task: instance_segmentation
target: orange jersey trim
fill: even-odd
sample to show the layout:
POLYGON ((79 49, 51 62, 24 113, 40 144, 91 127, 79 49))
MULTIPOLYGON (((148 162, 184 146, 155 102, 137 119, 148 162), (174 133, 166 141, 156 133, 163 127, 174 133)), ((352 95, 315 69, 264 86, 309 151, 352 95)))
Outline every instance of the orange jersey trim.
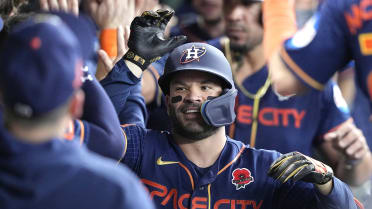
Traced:
POLYGON ((79 123, 81 131, 80 132, 80 144, 82 145, 84 141, 85 133, 85 128, 83 122, 81 120, 77 120, 78 124, 79 123))
POLYGON ((187 173, 189 176, 192 188, 193 191, 194 189, 194 183, 193 178, 190 171, 189 170, 185 165, 179 162, 178 163, 183 169, 184 167, 184 169, 187 173))
POLYGON ((240 157, 242 153, 245 149, 245 146, 243 146, 235 158, 229 163, 219 171, 218 171, 217 175, 218 175, 224 171, 230 166, 240 157))
POLYGON ((360 209, 364 209, 364 205, 357 199, 354 197, 354 201, 359 208, 360 209))
POLYGON ((280 51, 281 58, 283 59, 286 64, 290 67, 292 71, 296 74, 304 81, 309 85, 314 88, 318 90, 322 90, 324 89, 324 85, 317 81, 312 78, 299 67, 290 57, 284 48, 282 47, 280 51))
POLYGON ((122 161, 125 156, 127 149, 127 143, 128 145, 127 140, 127 136, 124 130, 122 128, 121 130, 124 136, 124 144, 125 142, 124 146, 124 150, 121 157, 118 161, 117 164, 118 164, 122 161))

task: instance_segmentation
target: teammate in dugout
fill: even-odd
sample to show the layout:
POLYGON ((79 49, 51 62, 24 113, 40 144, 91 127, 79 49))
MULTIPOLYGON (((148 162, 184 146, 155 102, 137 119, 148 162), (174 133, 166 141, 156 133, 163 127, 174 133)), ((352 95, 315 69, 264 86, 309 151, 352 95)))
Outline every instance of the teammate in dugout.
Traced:
POLYGON ((326 83, 324 91, 309 91, 302 95, 283 97, 275 93, 271 87, 271 81, 263 53, 263 46, 262 42, 263 30, 261 15, 261 0, 224 0, 224 15, 227 23, 226 32, 228 38, 220 39, 215 46, 223 50, 232 67, 235 84, 238 90, 238 94, 235 107, 236 107, 237 118, 228 130, 229 136, 257 148, 277 150, 284 153, 296 150, 308 155, 313 154, 313 144, 321 152, 323 156, 335 171, 336 176, 351 185, 360 185, 370 178, 372 174, 372 166, 369 162, 372 157, 364 136, 353 123, 346 103, 341 94, 339 87, 332 81, 326 83), (336 137, 332 137, 339 132, 344 134, 336 137))
POLYGON ((270 60, 270 68, 272 72, 275 89, 282 95, 286 95, 303 92, 307 88, 322 90, 325 84, 333 75, 336 71, 340 70, 352 60, 355 60, 356 73, 359 85, 367 96, 372 100, 372 64, 370 57, 372 54, 372 48, 370 43, 372 39, 371 11, 370 9, 372 2, 368 0, 331 0, 322 1, 317 12, 303 29, 295 33, 294 21, 291 17, 291 6, 290 1, 265 0, 264 6, 265 26, 266 55, 270 60), (284 38, 289 38, 283 45, 282 42, 284 38))
POLYGON ((146 130, 142 119, 135 125, 126 124, 123 128, 126 135, 128 148, 123 161, 137 173, 147 187, 158 208, 307 208, 358 208, 348 187, 333 175, 332 171, 328 166, 295 151, 284 155, 274 151, 254 149, 230 138, 225 133, 225 125, 231 124, 235 120, 234 107, 236 93, 229 63, 219 50, 207 44, 201 43, 191 43, 179 46, 186 37, 163 38, 163 32, 173 13, 168 11, 159 11, 155 12, 146 12, 135 18, 131 25, 131 34, 128 42, 129 50, 101 83, 105 88, 117 109, 126 109, 125 99, 135 85, 139 85, 142 72, 150 63, 169 51, 173 50, 167 60, 164 74, 159 78, 159 84, 166 95, 168 111, 172 121, 172 133, 146 130))
MULTIPOLYGON (((47 14, 38 14, 12 29, 1 51, 0 61, 2 65, 0 73, 0 84, 2 97, 0 115, 0 202, 1 208, 11 209, 16 208, 31 208, 35 209, 46 208, 62 209, 71 208, 139 208, 147 209, 153 208, 153 204, 149 199, 139 180, 129 169, 116 165, 114 161, 99 156, 90 152, 75 141, 62 140, 68 123, 81 114, 85 95, 81 89, 82 61, 82 51, 81 46, 73 33, 58 16, 47 14)), ((97 82, 92 82, 86 86, 90 93, 97 91, 97 82)), ((83 22, 74 19, 84 28, 83 22)), ((82 33, 86 35, 87 31, 83 29, 82 33)))

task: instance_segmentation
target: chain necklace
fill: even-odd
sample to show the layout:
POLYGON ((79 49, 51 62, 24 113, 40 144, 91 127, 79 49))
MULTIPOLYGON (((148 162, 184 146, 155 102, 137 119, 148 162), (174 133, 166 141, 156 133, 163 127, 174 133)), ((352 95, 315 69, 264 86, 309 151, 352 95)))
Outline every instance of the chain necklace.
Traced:
MULTIPOLYGON (((250 147, 255 147, 256 138, 257 134, 258 122, 258 116, 259 104, 260 100, 265 94, 270 86, 271 82, 270 76, 268 76, 263 86, 260 87, 255 94, 254 94, 250 92, 241 84, 236 80, 236 74, 237 70, 241 68, 243 66, 243 62, 239 60, 235 69, 233 66, 234 63, 232 57, 232 53, 230 49, 230 41, 227 37, 226 39, 223 39, 223 46, 225 51, 225 55, 227 59, 230 64, 232 70, 233 78, 235 83, 238 87, 241 92, 247 97, 254 100, 253 108, 252 123, 250 142, 250 147)), ((230 132, 230 137, 234 138, 235 130, 235 123, 231 125, 230 132)))

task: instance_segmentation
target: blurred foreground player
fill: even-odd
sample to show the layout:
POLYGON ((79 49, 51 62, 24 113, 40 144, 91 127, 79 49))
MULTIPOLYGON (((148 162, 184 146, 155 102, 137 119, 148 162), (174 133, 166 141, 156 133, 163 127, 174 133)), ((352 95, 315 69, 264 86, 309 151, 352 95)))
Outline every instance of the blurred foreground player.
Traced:
POLYGON ((77 208, 144 208, 153 208, 151 201, 136 177, 126 168, 120 166, 116 167, 114 162, 91 153, 74 141, 68 141, 62 140, 68 122, 82 113, 84 95, 80 89, 81 81, 82 60, 80 46, 71 31, 57 17, 45 14, 36 16, 13 29, 1 52, 0 58, 1 68, 1 91, 4 101, 4 120, 0 132, 0 201, 1 208, 28 208, 37 209, 52 208, 56 209, 77 208))

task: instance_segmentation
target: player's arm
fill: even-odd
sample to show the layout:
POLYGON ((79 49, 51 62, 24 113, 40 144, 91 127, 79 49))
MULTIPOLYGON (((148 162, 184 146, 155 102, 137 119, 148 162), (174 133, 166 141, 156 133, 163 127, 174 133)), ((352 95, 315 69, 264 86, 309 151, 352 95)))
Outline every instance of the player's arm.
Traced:
POLYGON ((106 78, 101 81, 102 84, 105 88, 114 104, 116 111, 120 115, 122 111, 125 111, 127 99, 134 86, 139 84, 143 72, 153 61, 160 59, 162 55, 163 55, 184 42, 186 37, 180 36, 167 39, 164 38, 164 30, 173 13, 169 11, 160 10, 156 12, 144 12, 141 16, 134 19, 131 25, 131 31, 128 43, 129 50, 124 54, 123 58, 118 61, 106 78))
POLYGON ((317 147, 321 154, 321 159, 332 167, 337 177, 350 185, 356 186, 361 184, 372 175, 371 165, 368 164, 371 155, 363 133, 355 126, 351 117, 349 109, 345 100, 342 95, 341 90, 335 82, 331 81, 327 83, 327 84, 325 89, 321 93, 323 119, 318 127, 319 142, 317 147))
POLYGON ((338 70, 342 68, 346 65, 350 58, 348 44, 349 46, 348 37, 350 33, 347 27, 342 6, 348 5, 337 1, 323 1, 319 9, 315 14, 302 29, 293 34, 294 30, 285 32, 284 24, 294 23, 294 21, 289 21, 283 13, 293 13, 293 9, 288 0, 281 1, 275 0, 269 0, 264 2, 264 10, 265 32, 264 37, 265 43, 266 56, 269 60, 269 67, 274 88, 279 93, 285 95, 302 92, 309 87, 316 90, 323 90, 326 83, 334 74, 338 70))
POLYGON ((359 186, 371 178, 372 174, 372 156, 365 138, 361 130, 357 128, 353 122, 350 120, 340 125, 336 130, 335 130, 326 134, 324 138, 325 142, 321 145, 323 149, 331 163, 335 164, 335 172, 338 177, 347 183, 352 186, 359 186))
POLYGON ((294 1, 290 0, 279 1, 277 0, 267 0, 263 2, 264 36, 264 49, 265 57, 268 61, 268 66, 270 70, 272 83, 274 90, 284 96, 303 91, 305 90, 305 86, 289 71, 282 61, 279 55, 279 50, 285 40, 293 36, 297 29, 294 11, 294 1), (279 81, 287 81, 282 83, 279 81))
POLYGON ((120 127, 120 124, 115 111, 114 107, 102 86, 98 82, 91 74, 87 79, 86 77, 82 88, 86 94, 83 117, 81 118, 85 124, 90 127, 85 128, 86 131, 89 130, 85 135, 87 135, 86 143, 89 149, 107 157, 119 160, 124 152, 124 137, 120 127))
MULTIPOLYGON (((358 208, 357 203, 354 202, 354 197, 346 184, 345 184, 337 178, 333 176, 333 171, 329 166, 298 152, 290 152, 292 153, 285 154, 281 156, 272 163, 268 171, 268 175, 281 182, 284 184, 290 180, 296 182, 300 180, 304 182, 312 183, 316 189, 315 197, 314 204, 316 207, 309 207, 312 208, 316 208, 320 209, 333 208, 354 209, 358 208)), ((301 187, 301 184, 295 184, 293 189, 298 189, 295 187, 301 187)), ((304 200, 307 198, 305 193, 304 200)))

